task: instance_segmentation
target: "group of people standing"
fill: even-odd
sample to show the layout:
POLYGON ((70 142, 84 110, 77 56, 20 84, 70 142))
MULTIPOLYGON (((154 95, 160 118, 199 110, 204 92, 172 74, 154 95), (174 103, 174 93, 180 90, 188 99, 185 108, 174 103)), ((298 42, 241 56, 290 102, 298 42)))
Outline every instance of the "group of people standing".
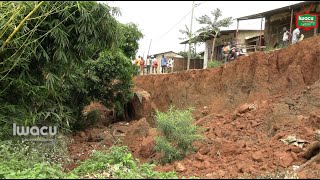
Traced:
MULTIPOLYGON (((146 60, 142 59, 144 58, 140 56, 131 62, 137 68, 139 76, 140 75, 144 75, 145 73, 145 68, 146 70, 146 74, 151 74, 149 73, 156 74, 157 74, 158 65, 158 61, 154 56, 150 56, 148 55, 146 60), (152 70, 151 72, 149 71, 152 70)), ((173 64, 174 60, 171 58, 168 59, 162 55, 161 62, 161 73, 163 73, 172 72, 173 68, 173 64)))
POLYGON ((292 40, 291 43, 294 44, 298 42, 303 40, 304 36, 303 34, 300 34, 300 29, 302 28, 298 27, 292 32, 292 34, 288 31, 286 27, 283 28, 283 33, 282 46, 285 47, 289 45, 289 36, 292 36, 292 40))
POLYGON ((172 58, 167 59, 164 55, 162 55, 161 62, 161 73, 169 73, 173 72, 174 59, 172 58))
POLYGON ((144 75, 145 69, 146 67, 147 72, 145 73, 150 74, 150 70, 152 67, 152 73, 157 73, 158 63, 157 59, 152 56, 148 56, 146 60, 142 59, 144 58, 140 56, 137 56, 139 57, 134 60, 133 60, 132 64, 136 67, 139 75, 144 75))

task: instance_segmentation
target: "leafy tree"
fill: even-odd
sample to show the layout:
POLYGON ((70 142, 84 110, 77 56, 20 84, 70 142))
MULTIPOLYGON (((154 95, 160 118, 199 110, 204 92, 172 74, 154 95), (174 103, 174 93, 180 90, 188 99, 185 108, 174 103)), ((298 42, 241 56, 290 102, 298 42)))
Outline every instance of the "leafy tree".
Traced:
MULTIPOLYGON (((198 43, 197 39, 193 38, 189 39, 189 38, 190 37, 195 37, 195 34, 190 32, 190 31, 186 24, 185 26, 185 29, 180 29, 179 32, 184 36, 179 38, 181 40, 185 40, 190 39, 189 40, 192 45, 193 43, 193 47, 191 44, 191 58, 199 58, 201 57, 197 54, 196 49, 198 43)), ((182 51, 178 53, 180 55, 186 58, 188 58, 188 53, 186 52, 182 52, 182 51)))
POLYGON ((232 17, 228 17, 220 20, 219 19, 222 15, 222 13, 220 9, 218 8, 213 11, 211 11, 211 13, 213 17, 212 20, 208 15, 204 15, 196 19, 199 23, 206 26, 201 28, 196 32, 201 33, 206 37, 213 36, 212 51, 210 59, 212 62, 214 51, 215 41, 217 37, 220 33, 220 28, 223 27, 229 27, 232 23, 232 17))
POLYGON ((131 89, 133 85, 131 76, 134 72, 134 68, 132 65, 130 60, 120 50, 113 52, 107 50, 101 53, 97 60, 90 60, 86 62, 87 75, 86 73, 87 83, 88 95, 91 100, 98 100, 110 108, 114 107, 116 111, 118 116, 123 115, 124 104, 126 104, 133 96, 131 89))
MULTIPOLYGON (((195 48, 192 48, 191 51, 191 58, 198 59, 200 58, 200 55, 199 54, 195 52, 195 48)), ((181 51, 177 53, 187 59, 188 57, 188 52, 182 51, 181 51)))
POLYGON ((126 24, 122 24, 120 25, 121 31, 123 35, 121 46, 120 48, 122 49, 125 55, 129 58, 133 57, 134 58, 139 48, 139 46, 138 42, 143 36, 142 32, 139 30, 137 25, 133 23, 130 23, 126 24))
POLYGON ((91 1, 82 2, 78 1, 47 1, 39 3, 38 1, 31 2, 1 2, 0 7, 1 18, 0 23, 0 48, 0 73, 0 135, 12 134, 12 123, 28 125, 37 125, 50 124, 59 125, 59 131, 67 130, 75 126, 75 121, 81 117, 81 109, 93 99, 105 98, 104 103, 123 103, 129 96, 120 94, 131 88, 130 78, 131 78, 130 70, 118 70, 127 67, 130 60, 120 53, 121 37, 120 24, 113 16, 118 13, 117 9, 104 4, 91 1), (101 72, 107 73, 109 77, 101 75, 101 72), (100 82, 106 86, 96 85, 100 82), (22 26, 15 28, 22 22, 22 26), (118 83, 108 83, 112 81, 118 83), (106 91, 107 95, 102 95, 106 91), (2 45, 7 42, 5 46, 2 45))

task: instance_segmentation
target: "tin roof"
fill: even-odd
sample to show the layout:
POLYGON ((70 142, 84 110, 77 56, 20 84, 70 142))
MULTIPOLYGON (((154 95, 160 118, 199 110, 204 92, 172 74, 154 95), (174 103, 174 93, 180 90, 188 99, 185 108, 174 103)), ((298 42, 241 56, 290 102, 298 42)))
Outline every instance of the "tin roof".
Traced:
POLYGON ((291 10, 291 9, 295 9, 302 8, 304 4, 306 7, 306 8, 311 4, 319 4, 319 1, 306 1, 298 3, 283 7, 280 8, 267 11, 255 14, 242 17, 236 18, 238 20, 243 20, 256 19, 258 18, 270 16, 275 14, 291 10))

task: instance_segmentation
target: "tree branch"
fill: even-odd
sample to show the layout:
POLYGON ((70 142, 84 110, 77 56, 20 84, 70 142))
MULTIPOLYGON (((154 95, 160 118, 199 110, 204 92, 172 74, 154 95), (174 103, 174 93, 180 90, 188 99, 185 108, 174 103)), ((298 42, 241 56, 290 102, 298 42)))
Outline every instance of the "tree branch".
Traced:
POLYGON ((4 27, 0 34, 0 38, 3 36, 9 25, 20 11, 20 7, 22 6, 19 6, 15 13, 14 13, 6 23, 4 26, 4 27))
POLYGON ((44 2, 45 1, 42 1, 38 4, 37 4, 35 8, 26 16, 14 30, 7 39, 2 46, 2 52, 5 47, 10 41, 17 32, 21 29, 23 25, 30 16, 35 13, 44 2))

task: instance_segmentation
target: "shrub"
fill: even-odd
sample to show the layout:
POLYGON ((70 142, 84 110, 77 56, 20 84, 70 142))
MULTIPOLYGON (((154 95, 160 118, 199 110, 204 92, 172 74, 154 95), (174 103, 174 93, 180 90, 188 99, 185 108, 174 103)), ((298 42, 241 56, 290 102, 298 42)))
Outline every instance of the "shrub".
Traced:
POLYGON ((219 67, 223 65, 223 62, 215 60, 211 60, 213 61, 209 61, 208 64, 208 68, 210 68, 219 67))
POLYGON ((155 148, 157 152, 160 152, 164 154, 163 158, 161 160, 162 163, 173 162, 171 161, 177 160, 181 158, 189 152, 194 150, 192 144, 195 140, 199 140, 203 138, 202 137, 199 131, 200 129, 196 126, 192 124, 194 120, 191 113, 192 109, 183 110, 175 109, 172 105, 166 113, 156 111, 156 124, 157 128, 162 135, 156 138, 156 144, 155 148))

